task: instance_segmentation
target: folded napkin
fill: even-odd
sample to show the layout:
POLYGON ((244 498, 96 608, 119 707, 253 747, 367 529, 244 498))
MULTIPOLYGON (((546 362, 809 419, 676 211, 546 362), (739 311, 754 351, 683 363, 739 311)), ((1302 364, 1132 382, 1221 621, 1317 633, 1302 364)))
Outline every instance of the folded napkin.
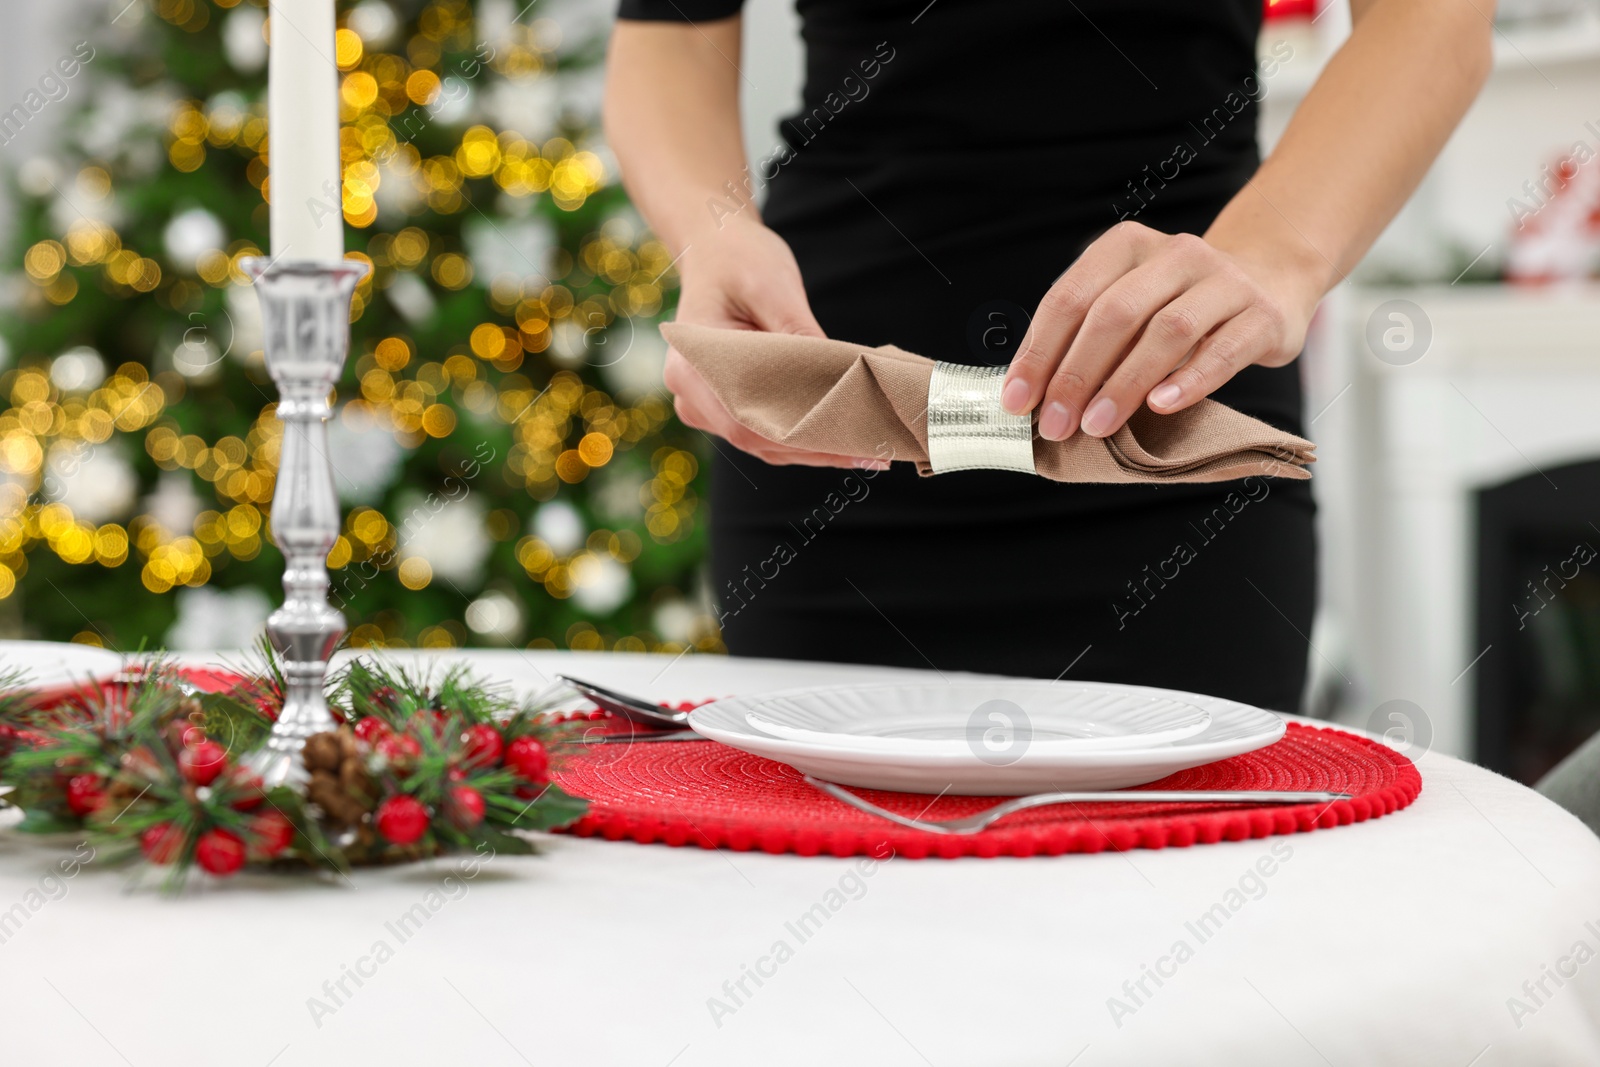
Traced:
MULTIPOLYGON (((929 461, 928 428, 929 385, 935 362, 889 345, 873 349, 836 340, 670 323, 661 326, 663 336, 699 373, 737 422, 768 440, 808 450, 850 457, 912 461, 923 475, 935 473, 929 461)), ((1315 445, 1212 400, 1204 399, 1176 414, 1158 415, 1142 405, 1116 433, 1102 440, 1079 432, 1060 443, 1033 436, 1033 465, 1039 475, 1062 483, 1222 482, 1252 475, 1307 479, 1315 445)))

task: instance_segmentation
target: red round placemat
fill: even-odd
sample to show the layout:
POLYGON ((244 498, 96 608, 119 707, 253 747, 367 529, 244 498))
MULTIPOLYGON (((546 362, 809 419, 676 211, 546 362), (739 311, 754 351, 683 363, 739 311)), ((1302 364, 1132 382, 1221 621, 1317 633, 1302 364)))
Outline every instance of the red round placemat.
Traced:
MULTIPOLYGON (((591 801, 591 810, 565 832, 608 839, 782 853, 911 857, 1016 856, 1170 847, 1308 831, 1376 818, 1409 805, 1421 791, 1421 776, 1408 758, 1383 744, 1340 730, 1289 723, 1284 738, 1266 748, 1181 772, 1139 788, 1316 790, 1351 793, 1352 799, 1323 804, 1255 806, 1107 803, 1056 806, 1020 812, 975 835, 949 836, 902 828, 852 808, 813 789, 792 767, 709 741, 592 745, 564 760, 555 775, 561 788, 591 801)), ((1004 798, 944 796, 931 801, 927 795, 856 789, 857 794, 897 813, 934 819, 956 818, 986 809, 1004 798)))

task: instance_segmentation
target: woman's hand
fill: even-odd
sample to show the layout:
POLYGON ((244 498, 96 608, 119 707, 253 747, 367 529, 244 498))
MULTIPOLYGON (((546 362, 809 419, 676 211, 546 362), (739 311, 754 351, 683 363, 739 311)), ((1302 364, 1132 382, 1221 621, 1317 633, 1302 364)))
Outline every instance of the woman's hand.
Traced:
MULTIPOLYGON (((682 286, 676 321, 722 328, 754 330, 818 337, 825 336, 809 308, 798 266, 786 242, 756 219, 737 216, 726 219, 723 228, 705 236, 687 249, 681 262, 682 286)), ((682 423, 725 439, 738 448, 770 464, 884 469, 885 463, 795 449, 763 438, 736 422, 695 369, 674 349, 668 349, 664 374, 665 385, 674 393, 676 413, 682 423)))
MULTIPOLYGON (((752 204, 730 215, 726 190, 748 172, 740 128, 738 65, 741 56, 742 20, 737 16, 697 23, 620 20, 611 35, 606 69, 605 126, 632 200, 676 257, 682 282, 677 318, 682 323, 823 337, 808 304, 798 266, 787 244, 763 224, 752 204)), ((664 376, 682 423, 717 436, 769 463, 843 467, 882 467, 884 463, 798 450, 764 439, 736 422, 681 354, 669 348, 664 376)))
POLYGON ((1142 402, 1161 415, 1178 411, 1205 397, 1249 364, 1280 366, 1292 361, 1300 350, 1321 290, 1313 272, 1257 263, 1222 250, 1193 234, 1168 235, 1128 220, 1096 239, 1047 292, 1009 369, 1002 395, 1003 406, 1015 415, 1038 408, 1040 436, 1061 441, 1080 428, 1091 437, 1107 437, 1119 429, 1142 402))

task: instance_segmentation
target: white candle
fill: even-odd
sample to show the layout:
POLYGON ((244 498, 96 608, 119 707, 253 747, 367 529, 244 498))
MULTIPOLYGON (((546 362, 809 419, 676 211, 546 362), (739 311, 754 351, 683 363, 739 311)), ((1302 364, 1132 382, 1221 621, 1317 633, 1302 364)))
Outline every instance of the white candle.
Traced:
POLYGON ((335 0, 270 0, 269 124, 270 208, 271 251, 275 259, 331 262, 343 259, 344 241, 338 130, 339 75, 335 58, 335 0))

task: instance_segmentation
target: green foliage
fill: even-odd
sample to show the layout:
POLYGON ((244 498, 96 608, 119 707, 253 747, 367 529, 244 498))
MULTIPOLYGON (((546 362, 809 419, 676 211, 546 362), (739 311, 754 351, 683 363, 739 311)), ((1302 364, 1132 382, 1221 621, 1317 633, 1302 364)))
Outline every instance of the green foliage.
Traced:
POLYGON ((306 750, 309 767, 312 744, 336 754, 331 773, 320 760, 308 792, 284 786, 265 789, 246 765, 281 706, 271 695, 281 692, 279 666, 270 654, 254 679, 224 693, 198 693, 181 672, 162 662, 149 665, 138 680, 45 703, 7 692, 0 701, 13 714, 15 743, 0 766, 0 786, 11 786, 8 801, 25 812, 19 830, 43 833, 87 831, 100 854, 113 861, 145 857, 169 869, 163 883, 171 890, 183 886, 205 835, 221 831, 240 840, 254 863, 347 874, 352 865, 401 862, 488 845, 498 853, 529 854, 534 845, 516 831, 560 828, 581 817, 588 805, 552 784, 523 779, 516 769, 474 749, 469 728, 494 729, 494 736, 531 736, 553 748, 575 728, 548 721, 538 703, 519 704, 503 689, 479 683, 459 664, 440 670, 437 680, 378 661, 357 660, 329 684, 330 708, 346 724, 377 716, 387 727, 360 742, 348 726, 313 737, 306 750), (411 796, 428 811, 429 825, 421 840, 400 846, 384 839, 377 816, 385 800, 411 796), (207 743, 220 741, 231 730, 229 754, 198 779, 190 766, 207 743), (71 782, 91 782, 99 799, 90 810, 74 806, 71 782), (482 802, 482 821, 462 802, 461 790, 474 790, 482 802), (413 756, 388 748, 378 738, 410 738, 413 756), (149 834, 171 845, 152 854, 149 834), (318 793, 318 778, 335 791, 318 793), (293 839, 273 836, 280 828, 293 839))

